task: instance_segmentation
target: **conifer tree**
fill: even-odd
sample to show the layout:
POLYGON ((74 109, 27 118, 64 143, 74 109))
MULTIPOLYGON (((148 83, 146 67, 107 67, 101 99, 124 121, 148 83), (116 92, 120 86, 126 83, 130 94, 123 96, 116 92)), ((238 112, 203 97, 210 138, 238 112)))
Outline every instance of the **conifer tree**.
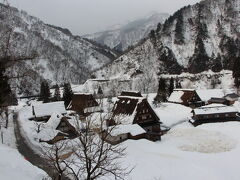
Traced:
POLYGON ((238 89, 240 85, 240 58, 238 58, 240 57, 236 58, 233 64, 233 72, 234 84, 238 89))
POLYGON ((10 98, 12 93, 11 90, 10 86, 8 82, 8 77, 3 73, 5 73, 5 69, 3 65, 0 62, 0 106, 1 106, 8 101, 8 98, 10 98))
POLYGON ((166 83, 165 79, 161 78, 160 77, 158 91, 157 95, 154 100, 155 101, 159 103, 160 102, 166 102, 167 100, 167 94, 166 87, 166 83))
POLYGON ((181 84, 177 78, 175 84, 176 88, 181 89, 182 88, 181 84))
POLYGON ((40 91, 40 95, 39 100, 44 101, 42 102, 46 103, 50 101, 50 97, 51 95, 49 86, 47 81, 43 81, 41 84, 40 91))
POLYGON ((168 91, 169 97, 171 95, 174 89, 174 79, 171 77, 168 89, 168 91))
POLYGON ((60 89, 57 83, 55 87, 54 97, 54 101, 60 101, 61 100, 60 89))
POLYGON ((73 94, 70 83, 65 83, 64 85, 63 94, 63 98, 65 106, 66 108, 68 106, 72 99, 73 94))
POLYGON ((184 42, 183 27, 183 19, 182 10, 180 10, 175 13, 175 14, 177 17, 177 21, 175 27, 175 38, 174 43, 177 44, 183 44, 184 42))

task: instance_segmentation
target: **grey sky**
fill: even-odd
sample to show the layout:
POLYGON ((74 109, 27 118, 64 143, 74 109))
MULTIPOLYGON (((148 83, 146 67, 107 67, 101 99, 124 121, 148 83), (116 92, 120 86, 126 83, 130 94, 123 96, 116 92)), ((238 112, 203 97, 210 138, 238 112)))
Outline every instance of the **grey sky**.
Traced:
POLYGON ((69 28, 73 33, 81 35, 95 32, 103 30, 110 26, 123 23, 128 21, 133 20, 139 17, 143 17, 148 14, 154 11, 159 12, 163 12, 172 13, 178 9, 184 6, 189 4, 193 4, 201 0, 9 0, 12 5, 18 8, 25 10, 30 14, 38 17, 45 22, 51 24, 57 25, 63 27, 69 28))

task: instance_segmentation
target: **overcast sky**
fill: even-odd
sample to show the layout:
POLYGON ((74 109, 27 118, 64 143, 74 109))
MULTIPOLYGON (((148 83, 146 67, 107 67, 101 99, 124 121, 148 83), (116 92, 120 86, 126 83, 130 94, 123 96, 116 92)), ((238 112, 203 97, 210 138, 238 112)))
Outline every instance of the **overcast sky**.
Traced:
MULTIPOLYGON (((46 23, 53 24, 58 26, 65 27, 69 29, 75 34, 81 35, 91 33, 103 30, 113 25, 117 24, 121 24, 137 18, 146 16, 152 12, 161 12, 172 13, 178 9, 184 6, 189 4, 193 4, 201 0, 9 0, 12 5, 18 8, 25 10, 30 14, 38 17, 46 23)), ((1 3, 4 0, 0 0, 1 3)))

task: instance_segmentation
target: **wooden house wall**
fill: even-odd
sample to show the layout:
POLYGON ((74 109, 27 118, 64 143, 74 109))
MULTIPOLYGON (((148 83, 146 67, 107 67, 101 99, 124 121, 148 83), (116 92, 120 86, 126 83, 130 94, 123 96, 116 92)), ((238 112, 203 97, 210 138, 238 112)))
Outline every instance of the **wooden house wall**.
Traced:
POLYGON ((232 112, 228 113, 223 113, 213 114, 199 115, 195 115, 192 117, 196 120, 207 119, 224 118, 231 118, 236 117, 236 112, 232 112))
POLYGON ((75 128, 66 120, 61 120, 60 124, 58 125, 57 130, 58 130, 64 133, 67 133, 70 138, 78 136, 77 135, 77 133, 75 128))
POLYGON ((133 123, 135 123, 139 125, 147 132, 155 132, 157 133, 161 131, 160 126, 159 119, 158 117, 152 109, 148 102, 146 101, 144 101, 138 105, 137 109, 137 113, 136 115, 133 123))
POLYGON ((85 108, 94 107, 99 105, 95 99, 92 95, 73 95, 73 96, 71 104, 72 107, 70 109, 75 111, 80 114, 84 114, 84 110, 85 108))
POLYGON ((189 107, 193 108, 200 107, 205 105, 205 102, 203 102, 196 92, 197 91, 194 91, 192 96, 189 100, 189 102, 188 100, 189 107))

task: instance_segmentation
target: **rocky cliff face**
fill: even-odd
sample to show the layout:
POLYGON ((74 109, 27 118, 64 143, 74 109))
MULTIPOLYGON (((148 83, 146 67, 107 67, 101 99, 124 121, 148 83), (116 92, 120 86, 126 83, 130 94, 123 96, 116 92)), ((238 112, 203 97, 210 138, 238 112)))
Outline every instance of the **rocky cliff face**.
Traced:
MULTIPOLYGON (((8 70, 13 74, 26 73, 30 75, 18 80, 14 80, 17 85, 20 89, 33 89, 33 92, 37 90, 41 80, 46 79, 53 83, 61 83, 65 81, 68 81, 72 83, 81 83, 90 77, 91 72, 111 62, 116 56, 111 50, 94 44, 81 38, 82 37, 73 36, 69 30, 49 25, 46 24, 37 18, 30 16, 26 12, 17 10, 16 8, 9 8, 1 4, 0 5, 1 10, 0 13, 0 39, 1 37, 0 45, 3 50, 5 48, 9 38, 9 50, 8 54, 17 56, 18 55, 28 55, 34 52, 38 54, 37 58, 33 61, 26 61, 16 65, 13 69, 8 70)), ((4 53, 1 50, 0 53, 4 53)))
POLYGON ((206 0, 192 6, 185 7, 179 10, 167 19, 163 25, 150 34, 149 38, 135 47, 130 51, 119 58, 110 65, 96 72, 97 77, 106 78, 114 78, 134 80, 138 79, 143 83, 148 76, 155 77, 164 74, 178 74, 182 72, 199 73, 209 69, 215 72, 219 72, 223 69, 231 69, 234 62, 240 54, 240 43, 239 39, 240 25, 240 0, 206 0))

